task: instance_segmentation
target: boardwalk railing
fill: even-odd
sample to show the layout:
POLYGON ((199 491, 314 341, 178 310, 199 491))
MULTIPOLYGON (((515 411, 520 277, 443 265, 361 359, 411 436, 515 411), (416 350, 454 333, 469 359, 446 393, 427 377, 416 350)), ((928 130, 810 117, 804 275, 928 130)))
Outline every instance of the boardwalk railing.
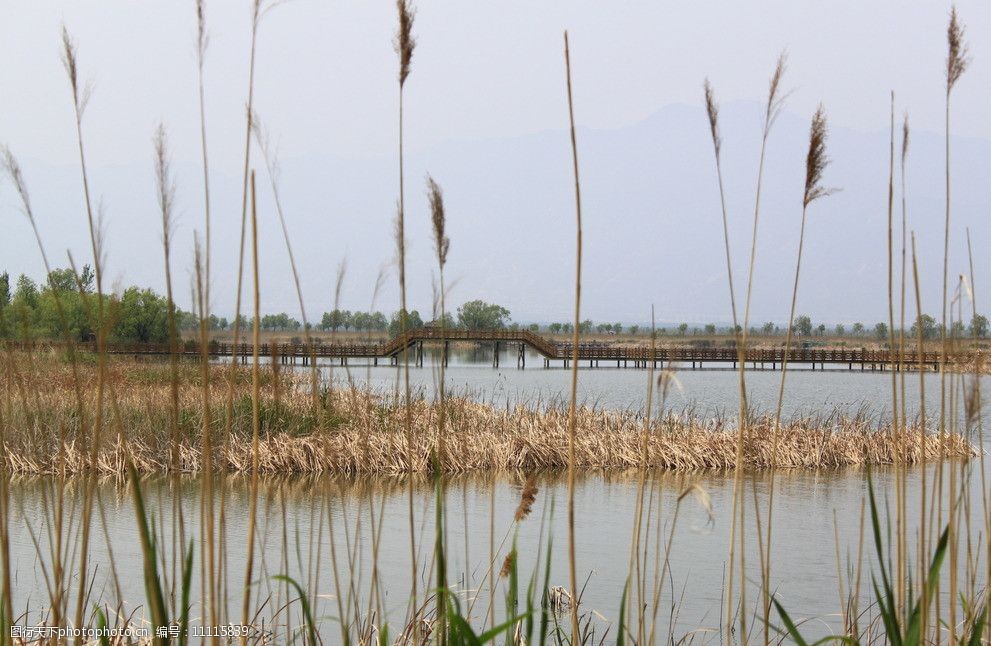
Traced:
MULTIPOLYGON (((527 330, 480 330, 444 329, 429 327, 406 332, 387 342, 345 343, 329 343, 318 341, 311 343, 261 343, 258 354, 265 357, 280 357, 284 360, 320 358, 348 358, 394 359, 402 355, 403 351, 427 343, 477 342, 528 346, 545 358, 545 366, 551 360, 570 361, 574 355, 572 343, 559 343, 527 330)), ((578 360, 619 362, 622 366, 632 361, 635 366, 645 367, 647 362, 688 364, 715 363, 736 363, 740 358, 737 348, 671 347, 656 347, 589 342, 578 344, 578 360)), ((941 353, 910 350, 899 356, 899 352, 882 349, 822 348, 799 347, 789 350, 787 361, 796 364, 844 364, 866 366, 891 366, 899 363, 908 367, 936 368, 941 360, 941 353)), ((169 343, 111 343, 106 346, 107 353, 118 355, 168 355, 172 351, 169 343)), ((784 348, 751 348, 745 352, 745 362, 763 367, 767 364, 778 369, 785 358, 784 348)), ((249 343, 233 344, 213 341, 206 350, 211 357, 251 357, 254 347, 249 343)), ((15 349, 64 349, 65 344, 57 342, 8 342, 8 347, 15 349)), ((201 354, 198 342, 188 341, 177 344, 176 351, 179 355, 196 356, 201 354)), ((947 364, 967 363, 975 357, 972 352, 958 352, 947 357, 947 364)), ((76 349, 96 351, 95 342, 82 342, 75 345, 76 349)))

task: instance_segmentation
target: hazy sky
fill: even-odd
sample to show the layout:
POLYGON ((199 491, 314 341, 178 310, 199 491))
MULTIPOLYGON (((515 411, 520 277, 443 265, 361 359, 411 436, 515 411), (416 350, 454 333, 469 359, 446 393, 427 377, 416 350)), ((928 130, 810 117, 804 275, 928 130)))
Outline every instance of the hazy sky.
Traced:
MULTIPOLYGON (((585 128, 605 130, 634 126, 669 105, 699 105, 703 78, 710 77, 723 101, 762 100, 777 53, 788 50, 788 112, 806 116, 823 100, 833 125, 867 133, 887 127, 889 91, 896 90, 899 111, 908 110, 916 130, 942 132, 947 2, 780 1, 768 2, 475 2, 432 0, 418 3, 415 27, 417 45, 405 103, 410 154, 428 154, 440 146, 499 141, 561 129, 566 125, 562 47, 562 30, 570 30, 577 120, 585 128)), ((199 180, 193 171, 200 155, 194 53, 194 0, 94 1, 13 0, 5 3, 0 28, 0 71, 0 136, 24 161, 34 193, 46 193, 46 174, 72 176, 78 161, 69 94, 59 56, 59 28, 64 23, 78 42, 82 77, 93 81, 93 94, 83 122, 89 159, 95 169, 150 176, 150 134, 161 119, 170 130, 179 180, 180 225, 187 237, 202 218, 199 180)), ((256 109, 287 160, 327 155, 346 161, 379 160, 386 169, 395 155, 397 66, 391 42, 396 20, 393 2, 290 0, 268 12, 259 28, 256 109)), ((211 166, 220 182, 237 179, 243 155, 243 126, 250 27, 250 0, 207 1, 210 42, 206 63, 207 105, 211 166)), ((991 139, 991 48, 991 4, 967 1, 958 3, 973 64, 956 90, 952 129, 959 135, 991 139)), ((115 199, 113 181, 94 188, 104 198, 112 243, 108 271, 124 282, 138 281, 160 286, 127 245, 145 248, 149 266, 157 262, 153 195, 148 185, 147 213, 134 213, 130 202, 115 199)), ((82 211, 40 214, 51 245, 60 253, 68 245, 81 258, 88 257, 82 211)), ((26 223, 19 219, 0 236, 0 266, 39 274, 26 223)), ((322 309, 334 269, 350 245, 328 246, 328 255, 304 260, 304 272, 319 273, 322 309)), ((240 203, 219 189, 214 208, 218 229, 236 227, 240 203)), ((351 278, 363 287, 352 304, 367 303, 375 276, 354 262, 351 278)), ((228 288, 231 249, 218 250, 218 291, 228 288)), ((522 319, 558 316, 567 310, 552 298, 545 311, 513 310, 522 319)), ((8 188, 0 188, 2 218, 15 218, 16 201, 8 188)), ((395 194, 373 196, 386 207, 377 226, 390 220, 395 194)), ((327 232, 328 238, 367 237, 373 228, 327 232)), ((466 251, 457 270, 471 283, 470 249, 466 251)), ((189 271, 188 251, 177 253, 178 268, 189 271)), ((228 293, 216 297, 218 310, 231 307, 228 293)), ((387 238, 376 264, 392 257, 387 238)), ((279 296, 270 307, 288 307, 292 299, 279 296)), ((784 319, 783 305, 766 316, 784 319)), ((422 192, 418 176, 412 194, 419 200, 422 192)))

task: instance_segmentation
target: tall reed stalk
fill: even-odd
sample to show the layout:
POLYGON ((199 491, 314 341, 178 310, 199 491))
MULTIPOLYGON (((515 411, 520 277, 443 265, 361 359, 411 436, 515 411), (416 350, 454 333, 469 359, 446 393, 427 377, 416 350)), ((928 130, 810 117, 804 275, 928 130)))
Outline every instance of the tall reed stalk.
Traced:
MULTIPOLYGON (((941 393, 939 433, 941 438, 941 447, 945 442, 947 427, 947 365, 949 350, 948 327, 948 285, 951 212, 951 169, 950 124, 952 90, 968 67, 969 61, 967 47, 963 40, 964 28, 958 19, 955 5, 951 10, 947 33, 948 52, 946 62, 945 109, 945 203, 943 276, 941 335, 940 387, 941 393)), ((950 592, 950 638, 953 642, 956 637, 956 600, 957 577, 958 539, 955 519, 956 515, 955 469, 951 469, 949 522, 950 592)), ((943 460, 937 464, 938 519, 942 525, 943 485, 943 460)), ((939 617, 940 597, 936 594, 936 610, 939 617)))
MULTIPOLYGON (((815 201, 832 193, 835 189, 826 188, 822 185, 823 173, 829 162, 826 153, 827 125, 824 107, 820 105, 812 118, 805 167, 805 182, 803 196, 801 221, 795 271, 786 339, 781 365, 781 375, 774 418, 771 452, 771 463, 776 465, 780 440, 780 430, 789 355, 791 348, 806 227, 809 206, 815 201)), ((773 494, 773 465, 768 503, 767 530, 767 538, 765 546, 763 586, 765 587, 765 595, 769 595, 767 588, 770 584, 770 569, 772 558, 773 494)), ((731 611, 727 610, 727 630, 730 626, 731 611)), ((741 598, 743 589, 744 581, 741 581, 741 598)), ((765 613, 769 612, 765 604, 765 613)), ((741 600, 741 608, 745 607, 741 600)))
MULTIPOLYGON (((438 494, 435 528, 436 594, 436 610, 438 629, 438 643, 442 645, 447 643, 447 610, 448 600, 447 565, 445 545, 444 519, 446 512, 446 476, 439 467, 436 474, 438 481, 438 494)), ((429 202, 440 286, 439 293, 440 314, 439 319, 442 338, 444 336, 446 321, 446 301, 444 271, 451 241, 446 234, 446 217, 442 190, 433 178, 427 176, 427 193, 429 202)), ((437 465, 445 464, 446 406, 446 362, 441 360, 439 370, 439 400, 437 444, 437 465)), ((468 534, 464 536, 467 546, 468 534)))
MULTIPOLYGON (((786 69, 787 57, 783 51, 779 56, 769 82, 764 114, 755 193, 753 220, 745 297, 743 322, 738 345, 738 385, 740 408, 738 424, 741 432, 745 432, 750 422, 750 412, 747 398, 745 372, 745 358, 749 340, 750 312, 760 217, 761 201, 768 138, 782 108, 785 97, 782 93, 781 84, 786 69)), ((763 605, 764 642, 769 643, 770 613, 771 607, 770 578, 771 509, 774 490, 774 464, 772 460, 769 482, 769 501, 766 544, 768 551, 762 558, 762 576, 761 585, 763 605)), ((731 524, 736 524, 737 515, 733 512, 731 524)), ((740 506, 744 505, 741 496, 740 506)), ((759 510, 755 509, 755 513, 759 514, 759 510)))
POLYGON ((567 31, 564 31, 564 46, 567 95, 575 200, 576 226, 576 267, 574 321, 573 325, 571 379, 570 384, 571 394, 568 417, 568 435, 569 439, 568 460, 568 503, 567 507, 568 537, 569 585, 573 601, 570 606, 572 644, 579 638, 578 603, 580 594, 577 587, 576 556, 575 511, 574 507, 576 422, 577 392, 582 272, 582 214, 577 142, 575 125, 569 41, 567 31))
MULTIPOLYGON (((408 327, 406 268, 404 164, 404 90, 411 68, 411 63, 416 41, 412 34, 415 13, 410 0, 396 0, 398 26, 393 45, 399 61, 398 86, 398 154, 399 192, 395 231, 400 293, 400 335, 404 337, 408 327)), ((418 608, 417 559, 414 508, 414 487, 410 479, 408 491, 408 506, 411 565, 411 591, 410 608, 418 608)), ((414 441, 411 405, 411 391, 409 379, 408 343, 403 342, 401 357, 406 411, 405 425, 411 472, 413 469, 413 451, 414 441)), ((419 625, 414 616, 414 643, 418 639, 419 625)))
MULTIPOLYGON (((253 337, 252 376, 252 454, 251 477, 247 534, 248 545, 245 568, 244 593, 242 608, 242 625, 248 625, 250 618, 250 605, 253 573, 259 475, 260 465, 260 389, 261 385, 260 366, 260 301, 257 229, 257 217, 255 183, 255 176, 253 170, 250 177, 251 195, 251 233, 254 284, 253 295, 253 322, 252 333, 253 337)), ((241 642, 246 642, 246 636, 241 642)))
MULTIPOLYGON (((92 460, 99 454, 104 422, 104 404, 107 373, 107 359, 105 350, 107 318, 105 312, 103 285, 103 236, 90 194, 90 185, 82 129, 82 119, 90 97, 90 88, 80 83, 76 45, 64 26, 62 32, 62 60, 68 79, 71 92, 85 208, 93 258, 97 298, 97 317, 96 334, 98 374, 98 385, 93 427, 93 438, 82 438, 82 446, 89 449, 92 460)), ((88 584, 88 576, 91 518, 95 483, 94 476, 89 476, 85 482, 82 515, 77 599, 73 625, 83 626, 84 606, 88 584)))

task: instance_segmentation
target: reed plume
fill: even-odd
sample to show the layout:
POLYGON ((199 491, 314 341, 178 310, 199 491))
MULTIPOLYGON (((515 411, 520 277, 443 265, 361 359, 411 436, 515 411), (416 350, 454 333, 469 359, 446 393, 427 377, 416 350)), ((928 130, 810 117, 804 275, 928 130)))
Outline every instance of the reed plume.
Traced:
POLYGON ((410 72, 410 65, 417 40, 412 35, 412 30, 415 17, 415 11, 410 0, 396 0, 399 24, 394 41, 394 48, 399 58, 399 71, 398 78, 400 87, 404 86, 406 80, 410 72))
POLYGON ((529 516, 532 510, 532 506, 536 500, 538 489, 535 476, 529 475, 526 480, 522 490, 520 499, 514 515, 515 522, 520 522, 529 516))

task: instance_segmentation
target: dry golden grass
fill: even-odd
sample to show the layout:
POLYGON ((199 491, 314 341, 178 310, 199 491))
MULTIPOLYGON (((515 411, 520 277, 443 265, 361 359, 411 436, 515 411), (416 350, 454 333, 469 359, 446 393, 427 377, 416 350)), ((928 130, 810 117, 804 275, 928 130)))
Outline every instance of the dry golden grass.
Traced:
MULTIPOLYGON (((396 474, 429 471, 436 446, 440 405, 420 398, 410 405, 415 442, 408 445, 404 407, 392 396, 354 388, 323 392, 324 415, 314 413, 306 377, 281 374, 279 402, 274 401, 272 369, 265 365, 261 406, 260 471, 269 474, 363 473, 396 474)), ((70 367, 54 356, 35 358, 36 372, 5 375, 26 392, 40 393, 37 399, 9 401, 5 412, 15 431, 7 439, 7 461, 14 474, 57 473, 61 459, 68 473, 80 473, 94 467, 101 474, 123 474, 129 454, 139 470, 150 473, 169 471, 171 394, 166 363, 113 362, 107 375, 119 397, 111 407, 110 428, 113 432, 94 463, 77 434, 79 424, 71 396, 70 367), (64 430, 68 439, 60 454, 58 437, 64 430)), ((566 408, 496 408, 461 396, 447 399, 444 470, 450 473, 489 470, 529 470, 564 468, 568 462, 568 413, 566 408)), ((778 467, 806 468, 895 463, 899 444, 888 428, 869 419, 833 416, 792 420, 783 426, 779 439, 778 467)), ((670 470, 722 470, 736 467, 737 429, 721 419, 669 414, 650 424, 646 463, 652 468, 670 470)), ((642 463, 644 419, 639 413, 577 409, 576 465, 583 470, 636 468, 642 463)), ((230 442, 213 442, 215 467, 226 472, 249 472, 252 466, 250 376, 248 369, 238 371, 230 442)), ((179 465, 183 472, 200 471, 201 375, 195 363, 180 366, 179 415, 179 465)), ((771 466, 773 418, 755 418, 746 431, 741 460, 746 469, 762 469, 771 466)), ((937 459, 940 451, 939 435, 921 436, 917 423, 905 429, 908 463, 937 459)), ((949 458, 970 458, 977 450, 959 435, 948 435, 944 449, 949 458)), ((227 425, 217 416, 211 422, 216 434, 227 425)), ((215 393, 217 415, 221 415, 224 393, 215 393)), ((83 372, 96 370, 95 366, 82 366, 83 372)), ((85 396, 95 397, 95 385, 85 396)))

